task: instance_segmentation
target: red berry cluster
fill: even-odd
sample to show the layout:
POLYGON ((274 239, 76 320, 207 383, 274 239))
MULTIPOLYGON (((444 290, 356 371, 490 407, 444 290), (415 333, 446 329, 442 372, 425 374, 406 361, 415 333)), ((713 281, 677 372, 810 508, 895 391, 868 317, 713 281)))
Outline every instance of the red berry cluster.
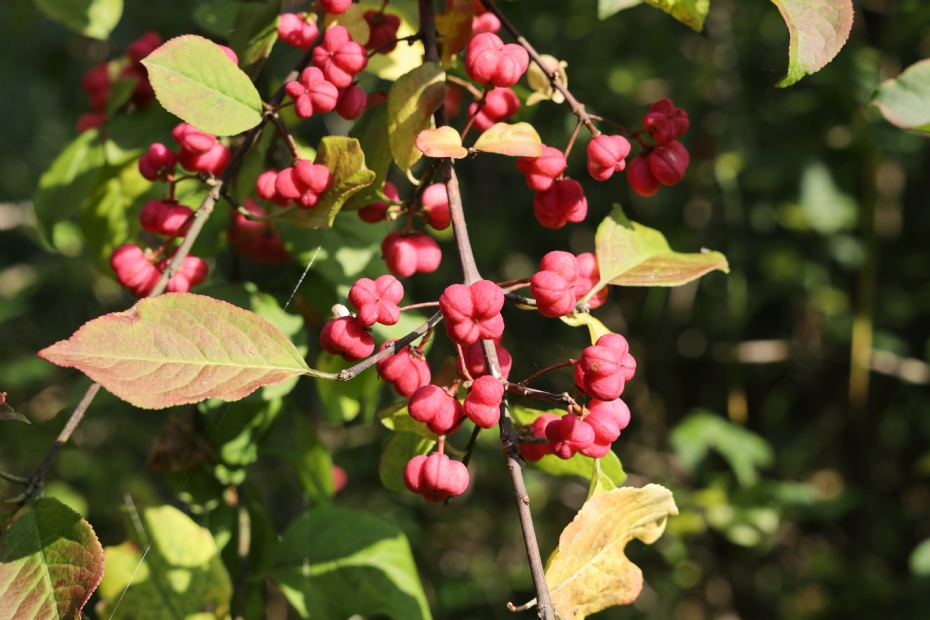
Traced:
POLYGON ((412 492, 422 496, 429 502, 434 503, 443 502, 446 498, 460 495, 467 489, 469 482, 468 470, 465 465, 460 462, 452 460, 444 454, 437 452, 428 456, 420 455, 413 458, 407 465, 404 472, 404 480, 406 487, 412 492))
POLYGON ((643 126, 656 142, 655 146, 644 148, 637 158, 631 160, 627 174, 631 188, 637 193, 643 196, 654 195, 662 185, 674 185, 682 180, 690 160, 689 152, 677 139, 689 129, 690 123, 686 112, 676 107, 670 99, 664 98, 654 103, 643 119, 643 126))
POLYGON ((256 191, 259 197, 272 202, 280 206, 285 206, 293 202, 298 208, 309 209, 317 205, 322 194, 332 186, 333 182, 332 174, 329 169, 322 165, 312 163, 307 160, 299 160, 292 166, 279 171, 267 170, 260 175, 256 182, 256 191))
MULTIPOLYGON (((544 316, 552 318, 560 317, 574 312, 577 301, 590 291, 601 279, 595 255, 586 252, 577 256, 563 251, 554 251, 545 255, 540 263, 539 271, 530 278, 530 291, 536 300, 537 309, 544 316)), ((606 299, 608 292, 606 286, 587 302, 589 309, 598 308, 606 299)))

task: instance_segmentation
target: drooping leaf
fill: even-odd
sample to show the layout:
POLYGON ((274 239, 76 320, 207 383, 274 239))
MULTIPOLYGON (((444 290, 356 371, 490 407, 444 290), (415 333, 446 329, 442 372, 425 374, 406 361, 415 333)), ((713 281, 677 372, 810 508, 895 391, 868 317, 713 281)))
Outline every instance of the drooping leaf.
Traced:
POLYGON ((370 27, 368 23, 364 18, 364 13, 372 8, 356 3, 352 3, 347 10, 340 14, 326 14, 323 22, 326 29, 328 29, 334 25, 339 25, 347 29, 353 40, 363 46, 367 44, 370 37, 370 27))
POLYGON ((436 31, 443 34, 438 41, 440 49, 440 63, 443 68, 448 69, 453 65, 453 57, 464 49, 473 35, 472 24, 474 13, 474 4, 468 0, 456 0, 447 4, 446 11, 442 14, 436 16, 436 31))
POLYGON ((930 58, 913 64, 897 77, 883 82, 873 95, 872 104, 876 106, 890 123, 902 128, 930 132, 930 58))
MULTIPOLYGON (((556 103, 564 103, 564 95, 553 87, 548 76, 539 65, 534 62, 529 65, 527 72, 527 81, 533 92, 526 98, 526 105, 531 106, 541 101, 550 100, 556 103)), ((568 85, 567 69, 567 62, 561 61, 550 55, 542 55, 541 59, 550 71, 558 71, 561 83, 566 86, 568 85)))
POLYGON ((247 75, 233 63, 215 43, 196 35, 184 35, 168 41, 143 60, 158 99, 164 108, 200 130, 220 136, 235 135, 258 125, 262 117, 262 104, 260 96, 247 75))
POLYGON ((397 432, 410 432, 435 442, 439 437, 429 429, 426 424, 413 419, 409 414, 407 407, 407 400, 398 402, 379 412, 378 417, 381 423, 390 430, 397 432))
POLYGON ((462 146, 461 137, 458 132, 449 125, 434 129, 425 129, 421 131, 415 142, 416 147, 425 155, 432 158, 441 158, 448 157, 460 159, 468 155, 468 150, 462 146))
POLYGON ((664 236, 658 231, 628 220, 618 204, 611 213, 598 227, 595 240, 597 259, 601 280, 584 298, 589 299, 607 284, 622 286, 679 286, 696 279, 713 270, 730 271, 726 259, 720 252, 680 253, 672 251, 664 236))
POLYGON ((39 352, 39 356, 61 366, 77 368, 119 397, 141 408, 161 408, 215 398, 231 401, 238 400, 264 385, 273 385, 302 374, 315 375, 294 346, 280 331, 256 315, 216 299, 189 293, 174 293, 140 301, 127 311, 109 314, 86 323, 68 340, 61 341, 39 352))
POLYGON ((270 0, 262 4, 247 3, 241 6, 237 12, 230 37, 230 46, 236 54, 239 60, 239 66, 247 75, 254 79, 260 71, 268 57, 277 38, 277 27, 282 0, 270 0))
POLYGON ((595 495, 585 502, 575 519, 561 532, 558 550, 550 558, 546 571, 546 578, 555 609, 564 620, 583 620, 589 615, 612 606, 629 604, 636 599, 642 589, 643 579, 641 570, 624 555, 625 547, 630 540, 637 538, 648 544, 655 542, 664 531, 668 516, 679 514, 670 490, 658 485, 650 484, 642 488, 619 488, 595 495))
POLYGON ((99 172, 105 161, 104 149, 96 129, 92 129, 80 134, 55 160, 39 180, 38 188, 32 199, 39 231, 45 240, 49 241, 55 224, 74 215, 85 198, 95 185, 99 172))
POLYGON ((766 467, 773 462, 774 454, 768 442, 760 436, 715 414, 705 411, 698 411, 677 425, 672 431, 669 438, 678 460, 685 469, 693 471, 712 449, 718 452, 729 464, 741 485, 747 487, 755 485, 758 480, 758 468, 766 467))
POLYGON ((588 313, 574 313, 560 317, 562 321, 568 325, 576 327, 585 326, 588 328, 592 344, 596 343, 597 339, 606 334, 612 333, 602 322, 588 313))
POLYGON ((383 485, 390 490, 397 492, 407 492, 403 477, 404 471, 408 462, 415 456, 428 454, 436 442, 416 433, 400 431, 393 434, 385 447, 380 460, 379 471, 379 477, 383 485))
POLYGON ((536 130, 529 123, 521 122, 516 124, 496 123, 480 135, 473 146, 474 150, 517 157, 539 157, 542 153, 542 142, 536 130))
POLYGON ((46 16, 73 31, 88 37, 107 41, 111 32, 117 25, 121 17, 123 9, 123 0, 35 0, 36 5, 46 16))
POLYGON ((365 156, 366 166, 376 174, 370 185, 350 197, 343 207, 342 211, 352 211, 360 209, 374 201, 383 199, 380 195, 392 160, 391 148, 388 136, 387 123, 387 105, 377 105, 368 109, 350 131, 350 136, 358 139, 365 156))
MULTIPOLYGON (((323 417, 328 422, 339 424, 350 421, 361 415, 363 420, 371 420, 377 407, 383 383, 375 371, 371 370, 362 373, 350 381, 333 381, 322 379, 316 379, 317 390, 324 407, 323 417)), ((337 356, 322 351, 316 365, 319 370, 327 372, 338 372, 354 365, 337 356)))
POLYGON ((790 37, 788 72, 776 85, 783 88, 792 85, 805 76, 817 72, 833 59, 845 43, 851 30, 853 19, 853 7, 852 0, 772 0, 781 13, 788 27, 790 37))
POLYGON ((343 620, 353 615, 370 616, 384 615, 399 620, 431 620, 431 615, 417 573, 408 541, 402 532, 392 524, 370 513, 341 507, 330 506, 314 509, 298 517, 286 529, 270 572, 271 579, 279 586, 301 617, 317 620, 343 620))
POLYGON ((392 85, 389 92, 387 107, 388 132, 392 155, 399 168, 405 172, 423 156, 415 144, 420 132, 429 126, 431 116, 445 100, 445 74, 438 64, 428 62, 421 65, 396 80, 392 85))
MULTIPOLYGON (((30 420, 23 415, 17 412, 6 402, 7 392, 0 392, 0 421, 19 421, 27 424, 31 424, 30 420)), ((3 531, 1 526, 0 531, 3 531)))
POLYGON ((39 498, 32 510, 20 517, 0 539, 0 617, 4 620, 26 619, 35 620, 71 620, 81 617, 81 610, 100 582, 104 572, 104 552, 92 528, 79 514, 56 499, 39 498))
POLYGON ((709 10, 710 0, 642 0, 646 3, 667 13, 679 21, 687 25, 699 33, 702 30, 704 22, 709 10))
POLYGON ((232 584, 210 531, 200 526, 172 505, 146 509, 140 514, 143 531, 136 531, 135 524, 128 527, 130 540, 120 545, 105 548, 106 573, 100 585, 101 602, 97 609, 100 617, 116 620, 150 618, 206 620, 213 617, 219 620, 228 617, 232 592, 232 584))
POLYGON ((331 228, 336 215, 348 198, 371 184, 375 177, 375 173, 365 167, 365 156, 358 139, 340 136, 327 136, 322 139, 317 150, 315 163, 326 167, 331 171, 333 178, 333 185, 320 196, 317 206, 307 209, 292 209, 282 216, 299 228, 331 228))
POLYGON ((598 15, 599 19, 603 20, 608 18, 620 11, 641 4, 643 0, 598 0, 598 15))

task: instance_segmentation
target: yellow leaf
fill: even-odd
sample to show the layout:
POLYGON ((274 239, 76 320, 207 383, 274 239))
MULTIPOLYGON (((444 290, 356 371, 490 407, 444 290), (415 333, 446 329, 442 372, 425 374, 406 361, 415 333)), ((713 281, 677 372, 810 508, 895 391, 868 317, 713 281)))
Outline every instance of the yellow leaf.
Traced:
POLYGON ((601 336, 612 333, 601 321, 587 313, 571 313, 571 314, 560 317, 562 321, 568 325, 577 327, 584 326, 588 327, 592 343, 593 345, 601 336))
POLYGON ((353 41, 363 46, 367 44, 370 37, 370 28, 367 21, 364 18, 364 14, 367 8, 353 2, 346 11, 337 15, 327 13, 323 23, 327 29, 334 25, 340 25, 346 28, 351 36, 353 41))
MULTIPOLYGON (((530 87, 534 92, 527 98, 526 103, 529 107, 543 100, 551 100, 557 103, 561 103, 565 100, 562 94, 554 89, 546 73, 535 63, 531 63, 527 71, 527 80, 530 87)), ((549 71, 557 71, 563 85, 567 86, 568 80, 566 71, 567 63, 549 55, 542 55, 541 58, 549 71)))
POLYGON ((442 67, 447 69, 452 66, 454 55, 463 50, 472 36, 472 26, 474 7, 472 0, 454 0, 452 8, 445 13, 436 17, 436 26, 437 32, 440 36, 438 41, 441 47, 441 56, 440 63, 442 67))
MULTIPOLYGON (((365 71, 375 75, 381 79, 391 81, 396 80, 422 64, 425 50, 421 41, 411 43, 399 43, 394 50, 386 54, 380 53, 371 57, 365 71)), ((385 9, 385 13, 398 16, 401 21, 396 35, 398 39, 404 38, 414 34, 418 31, 416 23, 406 12, 391 4, 385 9)), ((377 2, 365 2, 360 5, 364 10, 380 10, 382 2, 377 2)))
POLYGON ((624 555, 625 547, 630 540, 637 538, 648 544, 655 542, 664 531, 668 515, 678 515, 671 491, 659 485, 651 484, 640 489, 624 487, 594 495, 583 506, 576 517, 561 534, 558 548, 551 557, 545 573, 554 606, 563 620, 583 620, 586 616, 612 606, 628 604, 635 600, 643 587, 642 571, 624 555))

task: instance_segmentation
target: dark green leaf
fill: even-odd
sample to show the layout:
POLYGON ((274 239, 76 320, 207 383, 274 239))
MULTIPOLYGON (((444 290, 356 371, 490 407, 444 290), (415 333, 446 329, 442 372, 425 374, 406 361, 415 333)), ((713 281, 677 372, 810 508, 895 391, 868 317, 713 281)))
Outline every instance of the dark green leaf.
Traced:
POLYGON ((119 178, 112 178, 93 189, 81 206, 80 225, 91 256, 97 264, 98 269, 109 270, 109 259, 114 249, 129 239, 129 223, 126 212, 126 202, 119 178))
POLYGON ((295 420, 295 430, 294 437, 296 445, 291 459, 296 469, 302 485, 312 501, 317 504, 328 504, 335 493, 333 471, 333 466, 331 454, 319 440, 315 427, 303 417, 297 416, 295 420))
MULTIPOLYGON (((316 379, 317 390, 324 407, 323 417, 327 422, 338 424, 351 421, 361 414, 363 420, 367 421, 374 417, 383 383, 372 368, 347 382, 316 379)), ((339 357, 323 352, 317 360, 316 369, 325 372, 338 372, 353 365, 339 357)))
POLYGON ((382 483, 388 489, 399 492, 406 492, 403 475, 407 463, 415 456, 428 454, 436 442, 413 432, 400 431, 393 434, 388 442, 380 459, 379 476, 382 483))
POLYGON ((253 79, 257 76, 271 52, 273 46, 277 38, 277 27, 282 0, 271 0, 263 4, 251 3, 242 5, 237 12, 230 40, 230 46, 238 56, 240 68, 253 79))
POLYGON ((121 17, 123 9, 123 0, 35 0, 37 6, 45 15, 71 30, 89 37, 107 41, 111 32, 116 26, 121 17))
POLYGON ((111 90, 106 105, 106 113, 108 117, 113 117, 124 106, 129 102, 135 89, 138 84, 138 80, 136 77, 128 76, 116 80, 111 86, 111 90))
POLYGON ((206 32, 214 36, 225 40, 229 40, 234 27, 234 23, 240 9, 250 3, 230 0, 198 0, 192 16, 195 23, 206 32))
POLYGON ((387 105, 377 105, 367 110, 350 132, 350 136, 359 140, 361 147, 365 154, 366 167, 375 172, 375 177, 371 184, 350 198, 343 207, 342 211, 352 211, 357 210, 375 201, 382 199, 380 195, 392 161, 391 148, 388 137, 387 120, 387 105))

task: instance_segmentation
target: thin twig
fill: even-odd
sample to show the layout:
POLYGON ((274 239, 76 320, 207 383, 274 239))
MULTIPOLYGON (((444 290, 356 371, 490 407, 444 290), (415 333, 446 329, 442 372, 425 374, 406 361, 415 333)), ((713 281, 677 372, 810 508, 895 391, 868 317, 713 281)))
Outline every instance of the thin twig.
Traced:
POLYGON ((265 113, 265 118, 274 126, 277 132, 285 142, 292 159, 292 162, 296 162, 301 159, 300 151, 293 136, 287 128, 284 122, 280 117, 277 112, 270 111, 265 113))
POLYGON ((469 118, 461 133, 461 139, 463 140, 473 125, 478 115, 486 104, 489 90, 485 89, 483 92, 481 97, 478 101, 474 113, 469 118))
POLYGON ((519 305, 530 306, 534 307, 537 305, 535 299, 519 295, 515 293, 505 291, 505 299, 513 302, 519 305))
POLYGON ((368 57, 370 58, 391 46, 403 42, 407 42, 411 44, 416 41, 422 38, 419 32, 405 37, 393 40, 383 44, 368 53, 368 57))
POLYGON ((2 478, 15 483, 24 484, 28 483, 29 479, 28 478, 19 476, 0 470, 0 478, 2 478))
POLYGON ((478 89, 475 85, 468 81, 447 73, 446 77, 446 81, 453 83, 466 89, 471 93, 476 101, 482 97, 483 91, 478 89))
POLYGON ((566 392, 560 393, 555 393, 531 388, 508 382, 505 386, 508 392, 529 398, 542 401, 571 406, 577 404, 574 398, 566 392))
POLYGON ((355 377, 361 372, 406 346, 419 337, 426 333, 442 320, 442 314, 437 312, 425 323, 403 337, 393 342, 380 351, 355 365, 338 373, 322 373, 315 375, 321 378, 342 381, 347 381, 355 377))
POLYGON ((425 302, 399 307, 399 312, 410 310, 431 307, 436 307, 440 304, 437 300, 436 302, 425 302))
POLYGON ((518 383, 521 387, 525 386, 533 380, 551 371, 568 366, 571 366, 577 363, 577 360, 572 360, 570 359, 540 370, 518 383))

